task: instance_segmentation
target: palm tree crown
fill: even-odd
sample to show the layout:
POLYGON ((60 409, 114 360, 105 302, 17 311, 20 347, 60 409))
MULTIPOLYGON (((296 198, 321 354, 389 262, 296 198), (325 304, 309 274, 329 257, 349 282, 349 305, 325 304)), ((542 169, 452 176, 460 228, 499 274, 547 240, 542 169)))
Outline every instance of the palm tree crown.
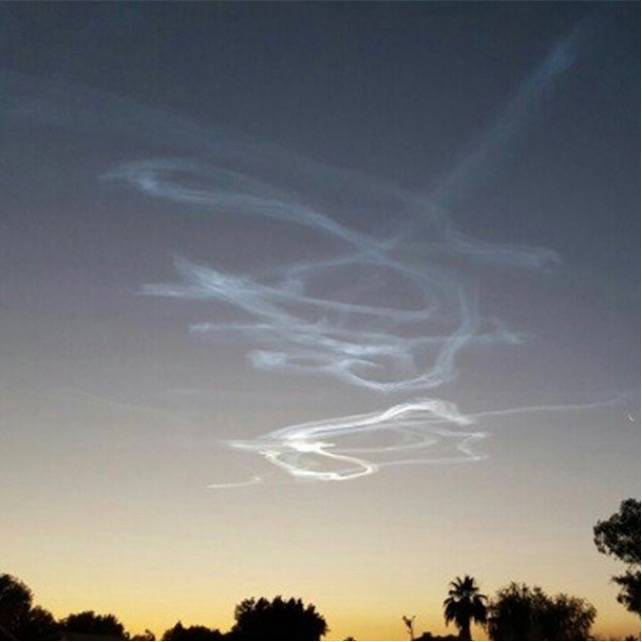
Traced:
POLYGON ((487 618, 487 597, 481 594, 474 578, 465 574, 463 579, 458 577, 449 584, 448 598, 443 602, 445 620, 447 625, 452 621, 457 626, 462 640, 472 640, 471 631, 471 621, 480 624, 485 623, 487 618))

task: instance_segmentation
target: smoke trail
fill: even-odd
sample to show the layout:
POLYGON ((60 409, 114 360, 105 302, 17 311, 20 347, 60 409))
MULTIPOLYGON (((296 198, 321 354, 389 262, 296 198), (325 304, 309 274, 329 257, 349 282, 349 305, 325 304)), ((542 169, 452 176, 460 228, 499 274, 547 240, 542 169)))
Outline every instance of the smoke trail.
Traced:
MULTIPOLYGON (((421 394, 456 379, 459 356, 474 345, 520 344, 525 336, 506 328, 495 316, 486 314, 478 295, 479 270, 488 264, 501 268, 547 271, 560 260, 552 250, 484 242, 464 235, 450 219, 446 207, 454 196, 470 189, 484 177, 510 139, 524 126, 547 87, 574 62, 578 33, 557 45, 520 88, 477 145, 427 196, 355 172, 333 168, 268 145, 262 145, 218 131, 204 130, 173 116, 91 91, 77 92, 54 82, 33 84, 17 73, 0 75, 0 109, 4 118, 45 123, 90 133, 129 135, 156 144, 159 131, 163 133, 163 143, 185 151, 185 156, 149 158, 121 164, 102 175, 106 181, 123 183, 148 197, 180 206, 184 214, 248 220, 268 219, 288 229, 300 228, 316 234, 332 247, 322 259, 279 263, 255 274, 238 274, 178 257, 175 262, 179 281, 143 285, 143 295, 226 303, 237 309, 238 321, 221 323, 215 317, 190 325, 190 332, 201 337, 239 339, 248 345, 248 361, 258 369, 333 378, 350 385, 385 394, 421 394), (380 304, 387 278, 413 294, 407 306, 380 304), (386 225, 374 226, 368 213, 374 206, 386 212, 386 225), (339 299, 331 284, 342 278, 354 295, 339 299)), ((488 433, 470 430, 477 418, 462 414, 454 404, 431 397, 397 403, 386 410, 286 427, 251 440, 228 440, 232 448, 256 453, 294 477, 337 482, 370 475, 384 466, 419 462, 450 463, 480 460, 472 448, 488 433)), ((259 483, 254 476, 251 481, 222 485, 226 487, 259 483)))
MULTIPOLYGON (((296 478, 321 481, 345 481, 374 474, 383 467, 413 464, 452 464, 480 461, 487 457, 474 451, 475 444, 488 437, 488 432, 468 428, 489 417, 511 416, 530 413, 584 411, 616 404, 624 398, 619 396, 604 401, 580 404, 545 405, 485 411, 463 415, 454 404, 438 399, 423 399, 394 406, 383 412, 376 412, 290 426, 272 432, 253 440, 227 442, 230 447, 256 453, 296 478), (385 433, 393 434, 397 440, 387 445, 358 446, 341 444, 343 438, 371 438, 385 433), (438 451, 440 447, 446 451, 442 454, 438 451)), ((247 482, 211 484, 210 488, 227 488, 261 483, 262 478, 256 476, 247 482)))
POLYGON ((383 465, 410 463, 407 453, 415 453, 433 447, 441 440, 455 439, 458 456, 448 457, 425 456, 421 462, 450 463, 479 460, 484 457, 471 452, 471 443, 487 436, 482 432, 465 432, 447 427, 454 425, 458 427, 470 425, 473 420, 460 414, 455 405, 436 399, 426 399, 394 406, 383 412, 362 414, 335 419, 296 425, 274 431, 257 440, 229 442, 230 446, 259 453, 267 460, 296 477, 328 481, 345 481, 372 474, 383 465), (334 442, 337 438, 348 436, 352 437, 390 432, 403 439, 390 445, 366 447, 362 446, 344 447, 339 453, 334 442), (402 456, 386 463, 376 463, 356 456, 373 453, 402 456), (335 470, 327 470, 328 463, 334 465, 335 470))
MULTIPOLYGON (((558 260, 551 250, 490 244, 472 239, 457 230, 441 205, 448 194, 470 179, 491 148, 503 142, 524 120, 537 94, 571 62, 570 44, 556 48, 518 93, 476 151, 449 174, 433 195, 423 196, 360 177, 353 182, 352 175, 279 154, 279 166, 304 179, 305 189, 296 193, 265 180, 275 156, 274 149, 227 145, 212 163, 205 164, 183 159, 156 159, 125 164, 106 174, 104 178, 123 180, 146 195, 227 217, 265 217, 285 224, 306 227, 335 240, 344 249, 327 259, 278 265, 263 275, 232 274, 183 259, 175 260, 180 282, 144 285, 143 294, 184 299, 221 301, 234 305, 247 320, 222 324, 207 320, 190 326, 191 333, 214 337, 239 337, 253 346, 247 356, 254 367, 266 370, 331 377, 349 384, 383 393, 418 392, 436 388, 456 378, 456 357, 470 344, 519 343, 523 337, 482 316, 473 280, 465 271, 480 263, 543 271, 558 260), (402 309, 312 293, 312 282, 346 269, 358 284, 360 276, 377 269, 393 274, 415 291, 417 306, 402 309), (335 178, 334 187, 349 203, 384 201, 400 221, 395 236, 384 237, 357 230, 337 220, 314 194, 320 180, 329 176, 335 178), (404 235, 418 223, 428 230, 428 240, 421 255, 411 262, 404 235), (250 168, 260 179, 241 168, 250 168), (198 178, 199 188, 190 186, 198 178)), ((262 455, 270 463, 299 478, 340 481, 371 475, 385 465, 417 462, 448 463, 480 460, 472 447, 487 433, 462 429, 475 421, 459 412, 455 405, 438 399, 421 399, 395 405, 384 411, 291 426, 252 440, 229 440, 228 446, 262 455), (336 439, 394 435, 392 444, 337 448, 336 439), (434 453, 446 441, 456 453, 444 457, 434 453), (374 462, 383 455, 392 459, 374 462)))
POLYGON ((593 18, 586 18, 576 25, 571 34, 553 45, 548 54, 536 70, 522 82, 518 89, 485 132, 473 150, 451 171, 436 184, 430 194, 434 203, 446 207, 472 190, 485 178, 506 155, 507 147, 535 112, 534 105, 544 95, 551 84, 562 74, 572 68, 576 61, 581 42, 587 39, 595 26, 593 18))

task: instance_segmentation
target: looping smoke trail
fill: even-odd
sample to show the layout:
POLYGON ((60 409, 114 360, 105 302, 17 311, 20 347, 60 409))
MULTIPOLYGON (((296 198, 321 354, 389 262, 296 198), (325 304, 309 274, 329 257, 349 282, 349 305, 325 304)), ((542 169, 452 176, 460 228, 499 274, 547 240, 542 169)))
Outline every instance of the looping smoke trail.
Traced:
MULTIPOLYGON (((208 321, 191 326, 193 333, 247 337, 258 346, 247 355, 255 368, 330 375, 349 383, 382 392, 418 391, 437 387, 455 378, 455 356, 465 345, 473 343, 520 343, 520 335, 507 331, 500 323, 482 319, 474 292, 462 274, 448 266, 444 256, 455 254, 493 258, 493 245, 462 240, 451 224, 445 226, 443 214, 439 217, 423 255, 413 264, 404 259, 402 242, 375 238, 336 222, 329 214, 297 201, 297 197, 235 172, 224 172, 224 180, 213 167, 210 187, 195 189, 182 185, 176 173, 180 168, 182 178, 194 171, 202 179, 207 176, 207 168, 176 160, 132 163, 111 172, 107 177, 124 179, 146 194, 229 214, 263 216, 311 227, 348 245, 345 253, 305 264, 280 265, 262 279, 232 274, 177 258, 176 267, 184 281, 178 283, 145 285, 143 294, 197 300, 219 300, 233 305, 252 319, 248 322, 220 325, 208 321), (377 269, 396 276, 414 290, 417 306, 408 309, 345 301, 312 294, 310 284, 322 274, 328 276, 332 271, 349 269, 357 280, 377 269), (394 380, 385 380, 385 373, 393 373, 394 380)), ((541 249, 495 247, 497 261, 534 269, 543 268, 552 253, 541 249)), ((411 200, 417 209, 410 216, 431 215, 428 201, 417 207, 417 198, 391 190, 389 200, 396 203, 407 215, 411 200)))
MULTIPOLYGON (((544 405, 484 411, 463 415, 455 404, 437 399, 423 399, 394 406, 383 412, 376 412, 290 426, 276 430, 254 440, 237 440, 226 442, 230 447, 256 453, 296 478, 323 481, 345 481, 374 474, 383 467, 413 464, 456 464, 483 460, 487 457, 474 451, 474 446, 489 436, 488 432, 461 428, 476 424, 480 419, 533 413, 583 411, 614 405, 624 400, 623 394, 600 401, 581 404, 544 405), (388 445, 358 446, 343 445, 340 440, 375 436, 391 433, 398 438, 388 445), (447 445, 451 454, 437 455, 434 450, 447 445)), ((264 482, 261 477, 255 476, 248 481, 212 484, 208 488, 222 489, 253 485, 264 482)))
MULTIPOLYGON (((252 346, 247 356, 254 367, 266 370, 327 376, 379 393, 416 393, 439 387, 457 377, 456 358, 465 348, 475 344, 519 344, 524 336, 507 330, 500 320, 484 315, 477 296, 476 275, 484 265, 545 271, 559 261, 557 255, 548 249, 492 244, 471 238, 456 229, 445 208, 451 197, 474 184, 488 169, 488 163, 526 121, 536 100, 553 80, 573 63, 576 34, 555 48, 522 86, 476 148, 426 196, 356 174, 327 167, 270 147, 223 140, 209 144, 206 163, 184 158, 155 158, 121 165, 103 176, 107 179, 123 181, 148 197, 173 202, 189 212, 229 217, 261 218, 311 231, 333 247, 325 258, 293 262, 284 261, 259 274, 235 274, 180 258, 175 263, 181 279, 176 283, 146 284, 141 291, 146 295, 220 302, 236 307, 241 320, 222 324, 208 319, 190 326, 191 333, 217 338, 240 338, 252 346), (412 293, 406 306, 380 304, 382 290, 392 288, 388 279, 412 293), (364 214, 375 204, 388 215, 376 234, 362 229, 369 220, 364 214), (352 295, 346 300, 319 282, 329 278, 348 280, 352 295)), ((476 421, 447 401, 426 398, 394 405, 387 410, 285 427, 251 440, 227 441, 230 447, 259 454, 270 463, 297 478, 336 481, 349 480, 375 473, 381 466, 420 462, 449 463, 480 460, 473 448, 487 433, 466 429, 476 421), (436 455, 443 444, 454 444, 455 454, 436 455)), ((258 477, 239 485, 258 484, 258 477)))
POLYGON ((426 399, 396 405, 382 412, 349 416, 337 419, 305 423, 276 430, 258 439, 246 441, 237 440, 228 442, 231 447, 255 452, 263 456, 268 461, 296 477, 326 481, 343 481, 373 474, 382 466, 420 461, 424 463, 453 463, 480 460, 483 456, 472 453, 472 443, 486 437, 486 433, 455 430, 449 426, 463 427, 472 424, 474 420, 460 414, 454 404, 436 399, 426 399), (394 433, 400 440, 387 446, 348 446, 337 448, 336 440, 346 436, 351 438, 369 436, 379 433, 394 433), (456 443, 457 455, 448 457, 428 456, 417 459, 423 450, 433 447, 440 442, 451 440, 456 443), (361 458, 365 455, 392 455, 391 459, 377 463, 361 458), (407 452, 419 453, 414 460, 408 458, 407 452), (333 466, 332 470, 327 469, 329 465, 333 466))
MULTIPOLYGON (((333 255, 323 260, 280 264, 259 275, 234 274, 179 258, 174 262, 182 280, 174 283, 144 285, 143 294, 173 298, 223 302, 235 306, 244 319, 237 322, 204 321, 190 325, 191 333, 213 337, 241 338, 253 346, 247 358, 258 369, 327 376, 380 393, 417 392, 435 388, 456 378, 456 356, 469 344, 521 343, 523 336, 507 330, 500 321, 483 318, 473 280, 465 273, 469 261, 502 263, 521 268, 544 269, 554 255, 548 250, 495 246, 463 237, 450 222, 427 201, 392 188, 387 196, 407 217, 399 225, 424 217, 432 220, 432 234, 422 254, 410 262, 401 234, 394 239, 378 238, 336 222, 330 214, 290 193, 240 173, 177 159, 157 160, 124 165, 109 173, 106 178, 124 180, 147 195, 210 210, 225 215, 266 217, 315 229, 341 243, 333 255), (355 287, 375 269, 395 277, 414 291, 414 304, 402 309, 369 301, 341 300, 312 288, 314 280, 348 268, 355 287), (201 185, 195 189, 187 178, 199 177, 201 185), (451 257, 466 257, 464 268, 451 257)), ((461 414, 453 404, 437 399, 421 399, 396 405, 384 411, 298 425, 277 430, 256 439, 227 441, 229 447, 259 454, 270 463, 297 478, 340 482, 373 474, 383 466, 417 463, 456 463, 482 460, 472 449, 487 433, 465 430, 474 420, 461 414), (380 443, 392 435, 392 443, 380 443)), ((213 486, 221 489, 259 483, 254 477, 251 481, 213 486)))

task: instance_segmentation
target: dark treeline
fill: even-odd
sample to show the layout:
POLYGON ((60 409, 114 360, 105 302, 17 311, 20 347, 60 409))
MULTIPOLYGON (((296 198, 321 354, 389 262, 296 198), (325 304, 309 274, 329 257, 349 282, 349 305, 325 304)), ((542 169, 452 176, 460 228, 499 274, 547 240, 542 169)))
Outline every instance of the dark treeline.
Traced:
MULTIPOLYGON (((415 616, 402 618, 411 640, 472 640, 471 627, 476 624, 484 627, 491 640, 590 640, 596 609, 582 598, 561 594, 550 596, 540 588, 514 582, 498 590, 492 599, 483 594, 473 576, 466 575, 451 582, 442 606, 445 623, 456 626, 457 635, 433 636, 429 631, 417 636, 414 629, 415 616)), ((0 574, 0 640, 156 640, 154 633, 148 630, 141 634, 131 635, 113 614, 100 615, 92 611, 78 612, 57 620, 48 610, 33 604, 33 593, 22 581, 8 574, 0 574)), ((246 599, 235 607, 234 624, 228 632, 202 625, 184 625, 179 621, 162 635, 162 640, 319 640, 330 631, 326 620, 312 604, 305 605, 301 599, 276 597, 270 600, 262 597, 246 599)), ((640 501, 630 499, 622 502, 619 512, 595 525, 593 535, 598 551, 616 558, 626 564, 625 572, 611 579, 619 588, 618 601, 629 611, 640 614, 640 501)))
MULTIPOLYGON (((21 580, 4 573, 0 578, 0 640, 156 640, 155 634, 148 630, 141 634, 131 635, 113 614, 101 615, 91 611, 75 613, 57 621, 49 611, 39 606, 34 606, 32 592, 21 580)), ((201 625, 185 626, 179 621, 162 635, 163 640, 317 640, 327 633, 328 627, 325 618, 318 613, 314 605, 304 605, 302 600, 293 598, 287 599, 278 596, 273 599, 246 599, 236 606, 234 613, 235 623, 229 632, 223 633, 218 629, 201 625)))

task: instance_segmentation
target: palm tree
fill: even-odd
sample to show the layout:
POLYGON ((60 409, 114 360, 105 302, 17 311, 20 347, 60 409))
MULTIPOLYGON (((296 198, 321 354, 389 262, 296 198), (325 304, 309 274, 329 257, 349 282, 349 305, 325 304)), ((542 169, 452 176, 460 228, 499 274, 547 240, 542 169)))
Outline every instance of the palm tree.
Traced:
POLYGON ((460 640, 472 640, 471 629, 471 621, 480 624, 485 624, 487 617, 487 597, 479 592, 479 588, 473 577, 465 575, 463 579, 458 577, 449 584, 448 598, 443 602, 446 625, 453 621, 458 628, 460 640))

